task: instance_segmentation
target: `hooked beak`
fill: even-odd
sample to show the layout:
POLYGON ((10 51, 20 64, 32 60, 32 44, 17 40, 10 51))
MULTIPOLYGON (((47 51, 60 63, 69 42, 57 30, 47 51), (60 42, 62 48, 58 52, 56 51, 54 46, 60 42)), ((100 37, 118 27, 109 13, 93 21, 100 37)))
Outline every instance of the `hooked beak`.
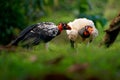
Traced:
POLYGON ((67 26, 67 30, 71 30, 71 28, 68 24, 67 26))
POLYGON ((92 33, 93 32, 93 28, 91 27, 88 28, 89 33, 92 33))
POLYGON ((86 26, 86 30, 91 34, 93 31, 93 27, 89 26, 86 26))

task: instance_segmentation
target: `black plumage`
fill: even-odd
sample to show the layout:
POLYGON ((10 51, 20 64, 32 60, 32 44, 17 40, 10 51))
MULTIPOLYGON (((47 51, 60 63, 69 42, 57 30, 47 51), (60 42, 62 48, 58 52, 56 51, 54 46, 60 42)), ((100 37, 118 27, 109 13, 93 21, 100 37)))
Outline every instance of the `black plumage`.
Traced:
POLYGON ((67 25, 68 24, 62 23, 57 26, 53 23, 51 22, 40 22, 42 23, 38 23, 28 27, 23 30, 20 34, 15 40, 11 42, 11 45, 15 45, 16 46, 20 44, 21 45, 24 47, 29 47, 39 44, 41 42, 47 43, 48 42, 61 33, 62 30, 72 29, 67 25))

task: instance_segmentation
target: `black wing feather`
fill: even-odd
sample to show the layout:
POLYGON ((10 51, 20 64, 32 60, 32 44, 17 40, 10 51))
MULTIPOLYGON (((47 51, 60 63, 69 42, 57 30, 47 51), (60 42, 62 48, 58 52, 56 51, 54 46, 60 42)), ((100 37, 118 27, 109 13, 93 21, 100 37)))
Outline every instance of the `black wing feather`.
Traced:
POLYGON ((20 34, 15 40, 11 42, 11 45, 17 45, 20 40, 22 40, 22 38, 24 38, 26 34, 32 30, 34 28, 38 26, 38 24, 34 24, 34 25, 29 26, 23 30, 20 34))

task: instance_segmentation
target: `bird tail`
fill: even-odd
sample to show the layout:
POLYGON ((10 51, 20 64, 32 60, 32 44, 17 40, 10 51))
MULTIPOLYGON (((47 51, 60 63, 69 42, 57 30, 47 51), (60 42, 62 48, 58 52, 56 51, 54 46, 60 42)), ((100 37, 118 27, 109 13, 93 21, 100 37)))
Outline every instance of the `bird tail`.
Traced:
POLYGON ((13 46, 11 45, 16 46, 17 46, 19 41, 19 38, 16 38, 16 39, 12 41, 9 45, 13 46))
POLYGON ((9 43, 6 47, 8 47, 17 46, 19 41, 19 38, 16 38, 16 39, 9 43))
POLYGON ((21 41, 23 39, 28 32, 38 25, 39 24, 36 24, 29 26, 23 30, 17 38, 7 45, 8 47, 11 46, 17 46, 20 40, 21 41))

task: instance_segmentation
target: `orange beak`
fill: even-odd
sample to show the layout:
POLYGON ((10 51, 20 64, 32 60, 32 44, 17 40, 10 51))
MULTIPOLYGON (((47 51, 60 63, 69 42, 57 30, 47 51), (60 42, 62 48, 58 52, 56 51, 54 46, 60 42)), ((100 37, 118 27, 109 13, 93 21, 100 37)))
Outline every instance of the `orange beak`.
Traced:
POLYGON ((88 27, 88 29, 87 29, 89 32, 91 34, 93 30, 93 27, 88 27))

